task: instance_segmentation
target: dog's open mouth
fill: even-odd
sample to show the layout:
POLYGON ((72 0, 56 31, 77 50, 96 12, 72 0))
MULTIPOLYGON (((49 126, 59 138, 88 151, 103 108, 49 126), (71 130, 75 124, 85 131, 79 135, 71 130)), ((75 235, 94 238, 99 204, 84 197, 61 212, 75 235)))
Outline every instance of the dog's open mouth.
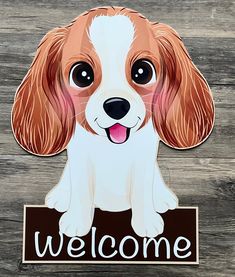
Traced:
POLYGON ((118 123, 117 123, 112 126, 108 128, 105 128, 106 133, 110 141, 114 143, 119 144, 126 142, 128 139, 130 134, 130 130, 131 128, 126 127, 118 123))

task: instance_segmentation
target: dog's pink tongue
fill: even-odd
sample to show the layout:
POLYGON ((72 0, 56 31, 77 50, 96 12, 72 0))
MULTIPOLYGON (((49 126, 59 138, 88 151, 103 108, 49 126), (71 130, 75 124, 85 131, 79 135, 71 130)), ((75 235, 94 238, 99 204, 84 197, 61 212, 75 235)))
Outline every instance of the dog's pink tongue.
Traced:
POLYGON ((117 123, 118 124, 116 124, 109 128, 109 132, 111 140, 116 143, 122 143, 126 141, 127 135, 127 128, 117 123))

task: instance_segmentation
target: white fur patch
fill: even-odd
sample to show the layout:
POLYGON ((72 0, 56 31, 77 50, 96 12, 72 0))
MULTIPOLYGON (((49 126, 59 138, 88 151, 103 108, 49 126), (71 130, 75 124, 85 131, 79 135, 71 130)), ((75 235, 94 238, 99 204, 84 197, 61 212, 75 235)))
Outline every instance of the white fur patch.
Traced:
POLYGON ((132 129, 132 133, 140 127, 145 117, 146 112, 144 104, 139 94, 132 88, 128 82, 125 69, 129 50, 130 50, 135 34, 135 29, 133 24, 129 17, 124 15, 117 15, 113 16, 97 16, 92 22, 88 30, 90 40, 99 58, 101 64, 102 78, 100 85, 88 101, 86 108, 86 118, 89 124, 98 135, 106 135, 105 131, 98 126, 97 121, 100 126, 107 128, 118 122, 106 114, 103 108, 103 103, 108 99, 114 97, 120 97, 126 99, 130 104, 130 111, 117 123, 119 123, 127 127, 136 126, 136 128, 132 129))
POLYGON ((134 33, 135 33, 133 24, 129 18, 129 17, 122 15, 118 15, 114 16, 101 16, 94 18, 89 29, 90 39, 101 61, 103 74, 104 72, 105 74, 110 67, 110 64, 113 64, 113 68, 117 67, 117 63, 118 64, 125 68, 125 63, 127 55, 134 38, 134 33))
POLYGON ((101 16, 97 17, 93 20, 89 29, 90 39, 97 53, 101 62, 102 72, 102 80, 101 84, 102 88, 102 91, 110 91, 116 89, 127 91, 127 83, 125 73, 125 67, 127 55, 133 41, 134 37, 134 28, 133 24, 130 19, 126 16, 122 15, 117 15, 115 16, 101 16))

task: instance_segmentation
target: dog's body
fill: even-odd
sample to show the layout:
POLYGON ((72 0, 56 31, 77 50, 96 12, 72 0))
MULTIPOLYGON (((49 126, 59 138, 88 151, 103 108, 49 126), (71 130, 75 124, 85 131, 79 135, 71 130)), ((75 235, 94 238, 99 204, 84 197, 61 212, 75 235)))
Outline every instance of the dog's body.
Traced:
POLYGON ((84 13, 67 26, 50 31, 41 42, 32 65, 17 92, 12 113, 12 125, 16 139, 27 151, 39 155, 53 155, 67 148, 68 159, 63 175, 58 185, 46 197, 47 206, 64 213, 60 220, 60 231, 69 236, 82 236, 88 233, 92 224, 95 207, 108 211, 121 211, 132 208, 132 226, 137 235, 152 237, 162 233, 164 223, 159 213, 176 208, 178 204, 177 198, 165 185, 156 162, 159 140, 174 148, 189 148, 201 144, 208 136, 212 129, 214 118, 214 108, 210 88, 191 60, 178 34, 167 25, 149 22, 146 18, 134 11, 119 7, 102 7, 84 13))
POLYGON ((69 207, 70 201, 76 203, 71 213, 66 213, 61 219, 60 230, 70 236, 80 235, 81 236, 87 233, 90 229, 93 219, 94 208, 97 207, 106 211, 122 211, 131 208, 133 216, 132 221, 132 225, 139 236, 155 236, 163 231, 163 223, 161 217, 156 212, 163 212, 177 207, 177 198, 166 186, 162 178, 156 161, 159 139, 150 120, 138 133, 134 134, 134 138, 121 145, 114 144, 110 144, 105 137, 97 137, 87 132, 77 124, 74 137, 71 140, 67 148, 68 160, 62 177, 59 183, 46 197, 46 203, 50 208, 54 208, 62 212, 67 211, 69 207), (75 155, 76 152, 80 154, 75 155))

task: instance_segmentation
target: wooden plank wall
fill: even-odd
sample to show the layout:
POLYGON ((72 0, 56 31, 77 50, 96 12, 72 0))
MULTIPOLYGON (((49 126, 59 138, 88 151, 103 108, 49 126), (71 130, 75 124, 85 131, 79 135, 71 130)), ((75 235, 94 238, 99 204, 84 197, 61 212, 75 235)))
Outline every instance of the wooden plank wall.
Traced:
POLYGON ((234 86, 234 64, 235 60, 234 51, 234 16, 235 12, 233 1, 196 0, 144 1, 139 0, 125 1, 65 1, 61 0, 23 1, 4 0, 0 2, 0 193, 0 276, 165 276, 235 276, 234 265, 235 248, 234 239, 234 214, 235 210, 234 199, 234 159, 235 155, 234 138, 235 129, 234 122, 235 109, 234 86), (209 139, 201 146, 189 151, 179 151, 171 149, 161 144, 158 158, 165 180, 178 196, 180 201, 180 205, 191 205, 199 206, 200 246, 200 266, 120 265, 22 265, 21 260, 22 238, 22 213, 24 204, 43 204, 45 195, 57 182, 61 174, 66 158, 65 153, 52 158, 41 158, 30 155, 21 149, 16 143, 11 132, 10 113, 15 91, 26 73, 38 44, 43 35, 52 28, 65 24, 82 12, 93 7, 106 4, 120 5, 132 8, 142 12, 148 19, 168 23, 179 32, 194 62, 205 76, 213 92, 216 108, 216 119, 214 129, 209 139))

